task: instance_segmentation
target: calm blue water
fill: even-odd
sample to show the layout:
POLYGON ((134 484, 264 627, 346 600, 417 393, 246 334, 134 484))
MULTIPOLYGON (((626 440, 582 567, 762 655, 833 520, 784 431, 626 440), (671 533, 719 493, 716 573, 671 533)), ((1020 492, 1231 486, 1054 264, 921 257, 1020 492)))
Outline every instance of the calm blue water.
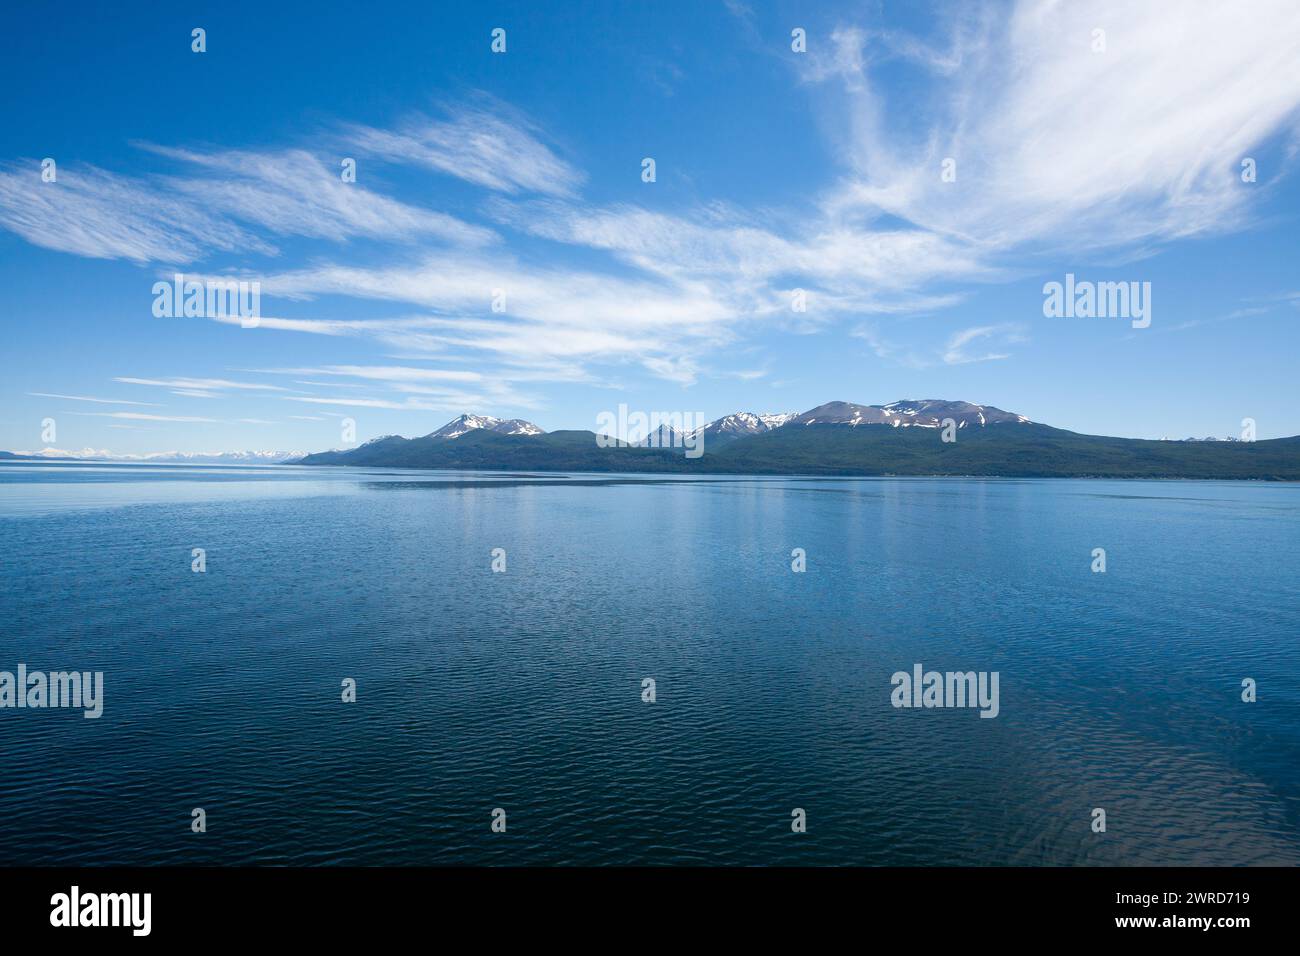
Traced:
POLYGON ((0 670, 103 670, 104 716, 89 721, 73 710, 0 710, 0 863, 489 864, 1300 864, 1300 486, 1252 483, 981 480, 653 479, 308 469, 0 464, 0 670), (918 662, 938 670, 999 671, 1001 714, 993 720, 968 709, 895 710, 889 676, 918 662), (208 833, 189 831, 193 807, 207 810, 208 833), (792 808, 807 810, 808 833, 791 833, 792 808), (1092 808, 1106 808, 1107 833, 1090 832, 1092 808), (1094 547, 1107 549, 1107 573, 1089 571, 1094 547), (1258 681, 1258 702, 1241 702, 1242 678, 1258 681), (193 547, 207 549, 207 572, 191 572, 193 547), (807 573, 792 573, 790 551, 807 550, 807 573), (491 572, 491 549, 507 550, 507 572, 491 572), (657 680, 657 702, 641 702, 642 678, 657 680), (495 807, 507 810, 507 833, 490 832, 495 807), (357 702, 340 701, 344 677, 357 680, 357 702))

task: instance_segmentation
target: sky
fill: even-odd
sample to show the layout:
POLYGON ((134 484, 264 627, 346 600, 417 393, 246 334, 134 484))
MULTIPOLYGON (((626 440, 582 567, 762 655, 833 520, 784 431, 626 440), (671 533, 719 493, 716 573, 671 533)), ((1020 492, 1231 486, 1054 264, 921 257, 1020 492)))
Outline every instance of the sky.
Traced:
POLYGON ((546 429, 595 428, 599 413, 618 409, 703 414, 807 410, 829 400, 967 399, 1080 432, 1145 438, 1237 435, 1248 416, 1262 439, 1300 434, 1297 394, 1300 69, 1300 3, 1259 0, 1245 13, 1218 2, 782 3, 778 2, 261 4, 13 5, 0 32, 0 450, 325 450, 387 434, 424 435, 462 412, 527 419, 546 429), (226 315, 157 315, 155 284, 179 274, 199 283, 244 279, 260 290, 255 326, 226 315), (1149 326, 1119 316, 1046 316, 1044 286, 1067 277, 1149 289, 1149 326))

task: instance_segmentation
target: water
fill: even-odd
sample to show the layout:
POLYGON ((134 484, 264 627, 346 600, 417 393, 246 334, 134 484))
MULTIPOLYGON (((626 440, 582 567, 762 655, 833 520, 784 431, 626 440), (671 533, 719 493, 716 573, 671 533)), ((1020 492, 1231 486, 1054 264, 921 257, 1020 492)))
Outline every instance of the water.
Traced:
POLYGON ((535 476, 319 469, 4 464, 0 469, 0 670, 103 670, 104 716, 90 721, 73 710, 0 710, 0 864, 1297 864, 1300 860, 1299 486, 1264 483, 535 476), (930 669, 1000 672, 1000 716, 981 720, 974 709, 894 709, 889 676, 918 662, 930 669), (807 550, 807 573, 791 573, 791 549, 807 550), (791 833, 793 808, 807 811, 808 833, 791 833), (506 549, 507 573, 491 572, 491 549, 506 549), (1107 833, 1090 832, 1094 807, 1107 810, 1107 833), (1107 549, 1107 573, 1090 572, 1095 547, 1107 549), (1258 681, 1258 702, 1240 700, 1244 677, 1258 681), (194 807, 207 811, 207 833, 190 832, 194 807), (641 702, 642 678, 657 680, 657 702, 641 702), (341 680, 355 678, 359 700, 342 703, 341 680), (495 807, 507 811, 507 833, 490 832, 495 807), (207 572, 191 572, 194 547, 206 549, 207 572))

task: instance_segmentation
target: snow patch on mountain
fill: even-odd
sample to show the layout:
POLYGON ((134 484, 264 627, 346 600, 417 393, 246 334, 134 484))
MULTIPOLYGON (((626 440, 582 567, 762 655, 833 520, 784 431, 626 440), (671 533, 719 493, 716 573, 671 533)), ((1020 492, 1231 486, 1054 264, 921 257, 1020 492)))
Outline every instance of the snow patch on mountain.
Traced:
POLYGON ((770 430, 780 427, 784 425, 797 416, 796 412, 784 412, 782 413, 762 413, 757 416, 762 423, 770 430))

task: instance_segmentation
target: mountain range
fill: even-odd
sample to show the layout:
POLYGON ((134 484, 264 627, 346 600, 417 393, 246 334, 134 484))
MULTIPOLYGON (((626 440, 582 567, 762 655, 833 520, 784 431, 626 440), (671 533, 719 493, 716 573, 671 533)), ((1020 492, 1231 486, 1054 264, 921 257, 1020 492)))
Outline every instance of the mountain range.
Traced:
POLYGON ((299 464, 426 468, 430 469, 765 474, 1052 477, 1117 477, 1300 480, 1300 437, 1244 442, 1189 442, 1116 438, 1085 435, 1031 421, 1028 417, 986 405, 933 399, 868 405, 834 400, 802 413, 732 413, 683 436, 664 425, 646 441, 599 441, 593 431, 546 431, 526 421, 465 414, 423 437, 385 436, 355 447, 303 456, 299 464), (702 455, 687 454, 699 437, 702 455))
POLYGON ((45 448, 39 451, 0 452, 0 460, 96 461, 158 463, 211 464, 276 464, 302 458, 305 452, 299 451, 266 451, 188 452, 170 451, 142 454, 114 454, 109 451, 85 448, 75 452, 51 448, 45 448))

